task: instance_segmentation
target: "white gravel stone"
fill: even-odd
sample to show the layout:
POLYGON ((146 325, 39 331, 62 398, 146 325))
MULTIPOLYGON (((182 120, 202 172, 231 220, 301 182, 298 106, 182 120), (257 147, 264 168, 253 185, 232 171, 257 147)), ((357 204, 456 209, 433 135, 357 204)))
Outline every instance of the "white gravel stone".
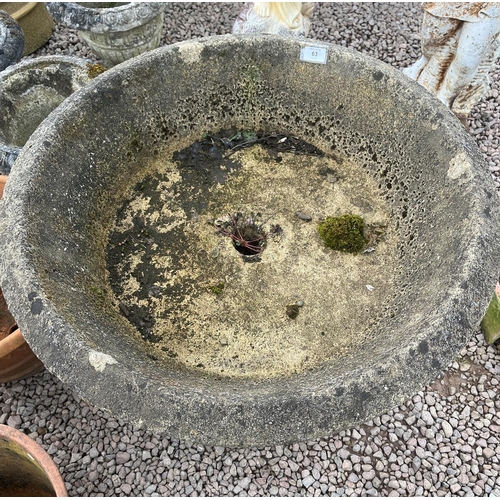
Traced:
POLYGON ((445 437, 450 438, 453 434, 453 429, 449 422, 448 422, 444 420, 441 423, 441 424, 445 437))
POLYGON ((369 470, 364 472, 363 472, 362 476, 365 480, 370 481, 375 478, 376 474, 377 473, 373 470, 369 470))
POLYGON ((303 485, 306 489, 310 487, 315 481, 315 479, 311 476, 307 476, 301 480, 303 485))

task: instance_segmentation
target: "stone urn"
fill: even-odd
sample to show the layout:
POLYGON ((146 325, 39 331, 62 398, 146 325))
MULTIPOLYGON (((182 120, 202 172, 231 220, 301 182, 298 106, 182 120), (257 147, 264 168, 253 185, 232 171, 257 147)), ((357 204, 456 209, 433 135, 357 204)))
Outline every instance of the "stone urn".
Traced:
POLYGON ((65 484, 57 467, 45 450, 32 439, 22 432, 6 425, 0 425, 0 485, 2 496, 11 497, 67 497, 68 495, 65 484))
POLYGON ((0 71, 4 70, 6 67, 19 61, 22 57, 24 49, 24 35, 21 28, 18 23, 11 18, 6 12, 0 10, 0 71))
POLYGON ((29 55, 42 46, 48 41, 51 36, 54 22, 46 7, 43 2, 0 2, 0 10, 7 12, 20 26, 25 36, 24 56, 29 55))
POLYGON ((128 3, 120 2, 107 3, 99 2, 94 3, 46 2, 47 6, 54 19, 71 28, 77 29, 80 37, 90 46, 91 50, 109 66, 115 65, 140 54, 158 47, 160 43, 163 25, 163 12, 167 4, 162 2, 132 2, 128 3))
POLYGON ((23 61, 8 68, 0 73, 0 108, 5 111, 0 115, 0 174, 8 174, 20 151, 31 134, 46 117, 66 98, 89 82, 99 71, 98 65, 92 64, 85 60, 69 56, 43 56, 34 59, 23 61))
POLYGON ((1 286, 26 340, 48 369, 88 401, 149 430, 192 441, 233 446, 294 442, 331 434, 377 416, 412 396, 444 370, 479 326, 498 276, 500 215, 499 201, 480 151, 454 115, 419 85, 384 63, 335 45, 271 35, 228 35, 170 45, 130 60, 107 72, 61 104, 33 134, 20 155, 6 187, 0 215, 0 233, 4 246, 0 259, 1 286), (362 246, 347 253, 324 245, 319 229, 336 217, 363 220, 362 246))

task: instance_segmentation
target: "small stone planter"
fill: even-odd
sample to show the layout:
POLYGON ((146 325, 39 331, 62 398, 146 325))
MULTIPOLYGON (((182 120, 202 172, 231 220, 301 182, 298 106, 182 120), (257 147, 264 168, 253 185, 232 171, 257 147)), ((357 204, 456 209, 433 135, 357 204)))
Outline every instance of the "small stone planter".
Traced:
POLYGON ((288 37, 228 35, 170 45, 124 62, 66 100, 33 134, 14 167, 0 209, 0 280, 6 299, 27 341, 49 370, 88 401, 152 431, 193 441, 234 446, 302 441, 360 424, 407 400, 443 371, 480 325, 498 277, 500 220, 500 203, 480 150, 453 114, 423 88, 389 65, 339 46, 288 37), (322 220, 351 213, 360 217, 374 230, 365 250, 347 254, 325 247, 317 231, 322 220), (259 143, 240 149, 235 141, 259 143))
POLYGON ((161 2, 138 2, 106 4, 102 3, 87 3, 83 4, 67 2, 47 2, 47 6, 54 19, 78 31, 80 37, 90 46, 91 50, 109 66, 115 65, 159 46, 163 27, 163 14, 166 4, 161 2))
POLYGON ((21 149, 32 133, 47 116, 71 94, 91 81, 94 74, 94 66, 87 61, 78 58, 66 56, 46 56, 21 62, 8 68, 0 73, 0 108, 2 112, 0 116, 0 174, 8 174, 21 149))
POLYGON ((24 36, 21 28, 18 23, 13 20, 6 12, 0 10, 0 71, 4 70, 7 67, 18 62, 22 57, 24 49, 24 36))
POLYGON ((64 482, 57 467, 45 450, 32 439, 22 432, 6 425, 0 425, 0 482, 2 496, 11 497, 67 497, 68 495, 64 482))
POLYGON ((0 10, 6 11, 20 26, 24 34, 25 40, 24 51, 23 55, 25 56, 30 54, 45 44, 51 36, 54 22, 46 7, 43 2, 0 2, 0 10))

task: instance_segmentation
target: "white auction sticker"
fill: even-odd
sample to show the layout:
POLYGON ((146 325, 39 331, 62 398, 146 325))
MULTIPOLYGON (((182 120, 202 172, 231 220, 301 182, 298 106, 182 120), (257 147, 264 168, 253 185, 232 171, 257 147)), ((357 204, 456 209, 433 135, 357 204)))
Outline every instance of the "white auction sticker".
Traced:
POLYGON ((327 60, 327 48, 325 47, 312 46, 302 47, 300 54, 300 60, 310 62, 322 64, 326 64, 327 60))

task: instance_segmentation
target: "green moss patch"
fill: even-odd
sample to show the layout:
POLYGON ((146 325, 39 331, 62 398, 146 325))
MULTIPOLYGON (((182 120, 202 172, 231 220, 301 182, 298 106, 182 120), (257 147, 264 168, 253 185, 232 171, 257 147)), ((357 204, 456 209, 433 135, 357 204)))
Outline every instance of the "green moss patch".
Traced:
POLYGON ((364 236, 365 223, 360 216, 351 214, 346 214, 336 217, 328 217, 318 224, 318 232, 323 241, 324 245, 337 251, 353 253, 358 253, 363 249, 367 242, 364 236))

